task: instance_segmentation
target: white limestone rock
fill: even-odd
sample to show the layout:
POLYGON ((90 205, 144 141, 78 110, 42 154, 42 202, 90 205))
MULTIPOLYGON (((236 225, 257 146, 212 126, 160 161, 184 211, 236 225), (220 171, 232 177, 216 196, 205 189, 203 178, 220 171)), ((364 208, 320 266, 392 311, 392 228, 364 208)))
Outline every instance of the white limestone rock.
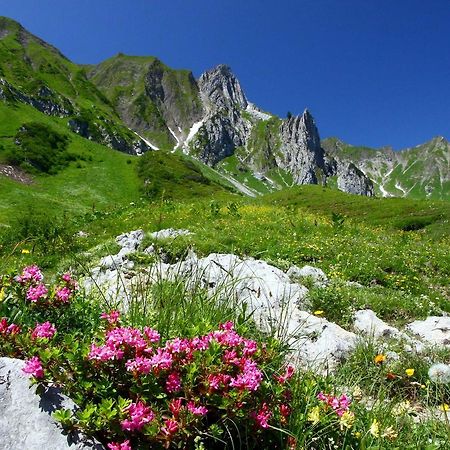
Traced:
POLYGON ((405 328, 429 344, 444 347, 450 347, 450 316, 431 316, 423 320, 417 320, 407 325, 405 328))
POLYGON ((356 330, 366 335, 372 336, 376 338, 400 338, 403 334, 396 328, 389 325, 382 320, 377 317, 373 310, 368 309, 366 310, 360 310, 356 312, 354 316, 355 318, 354 326, 356 330))
POLYGON ((164 239, 175 238, 180 236, 184 236, 192 234, 189 230, 181 229, 174 229, 170 228, 168 229, 164 229, 150 234, 150 238, 151 237, 158 240, 164 239))
POLYGON ((77 450, 94 449, 98 450, 105 449, 102 445, 79 434, 66 435, 51 415, 56 409, 65 408, 74 410, 77 406, 56 388, 50 387, 41 395, 36 394, 36 387, 30 387, 29 378, 21 371, 25 364, 22 360, 1 357, 0 362, 0 449, 9 450, 15 449, 34 450, 62 450, 66 449, 77 450))
POLYGON ((358 338, 355 334, 345 330, 339 326, 335 324, 304 311, 294 311, 291 320, 292 323, 297 322, 298 326, 296 330, 292 330, 291 347, 294 351, 292 355, 297 357, 299 367, 307 367, 315 372, 323 374, 334 370, 342 361, 346 359, 356 346, 358 338))
POLYGON ((327 285, 329 281, 325 273, 321 269, 308 265, 306 265, 301 268, 294 266, 290 267, 287 272, 287 276, 293 281, 301 281, 302 278, 307 278, 311 279, 314 285, 318 287, 323 287, 327 285))

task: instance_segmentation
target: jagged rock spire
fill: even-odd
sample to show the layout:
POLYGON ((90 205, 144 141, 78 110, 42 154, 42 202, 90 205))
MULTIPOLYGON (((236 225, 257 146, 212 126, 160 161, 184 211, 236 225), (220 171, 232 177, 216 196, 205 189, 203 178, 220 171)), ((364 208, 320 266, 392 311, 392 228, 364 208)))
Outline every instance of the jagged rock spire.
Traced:
POLYGON ((209 104, 213 109, 223 109, 237 107, 244 109, 247 107, 248 103, 247 99, 238 80, 232 72, 229 66, 221 64, 212 69, 207 71, 200 76, 198 83, 202 96, 209 104))

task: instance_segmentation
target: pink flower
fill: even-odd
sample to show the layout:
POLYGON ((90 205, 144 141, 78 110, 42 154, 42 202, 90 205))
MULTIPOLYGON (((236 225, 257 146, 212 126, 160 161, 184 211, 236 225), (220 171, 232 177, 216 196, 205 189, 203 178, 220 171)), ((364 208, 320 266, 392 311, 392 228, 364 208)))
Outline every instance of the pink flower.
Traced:
POLYGON ((27 300, 29 300, 34 303, 38 302, 39 299, 44 298, 45 298, 48 292, 48 289, 42 284, 38 284, 40 285, 28 287, 29 288, 26 295, 27 300))
POLYGON ((147 374, 150 372, 151 368, 151 361, 149 358, 141 357, 137 357, 133 360, 128 360, 125 365, 128 371, 136 372, 138 373, 147 374))
POLYGON ((280 410, 280 415, 283 417, 287 417, 289 416, 291 412, 291 408, 287 405, 283 404, 281 404, 279 408, 280 410))
POLYGON ((152 329, 148 327, 144 327, 144 333, 148 340, 153 343, 154 342, 158 342, 160 339, 160 335, 157 331, 152 329))
POLYGON ((179 391, 181 388, 181 379, 179 373, 175 372, 172 372, 172 373, 168 375, 166 382, 166 388, 167 392, 172 393, 179 391))
POLYGON ((44 374, 44 372, 40 359, 37 357, 32 357, 30 360, 26 361, 26 365, 25 366, 22 370, 24 373, 29 374, 35 377, 36 378, 43 378, 44 374))
POLYGON ((154 369, 158 370, 160 369, 164 370, 165 369, 170 369, 172 365, 173 361, 172 355, 167 351, 164 350, 158 347, 157 352, 154 356, 153 355, 150 362, 154 369))
POLYGON ((130 442, 131 441, 127 440, 122 443, 110 443, 107 445, 110 450, 132 450, 131 445, 130 447, 130 442))
POLYGON ((67 287, 70 287, 72 291, 73 290, 77 290, 78 289, 78 285, 77 281, 73 279, 70 273, 66 273, 61 276, 61 280, 65 282, 67 287))
POLYGON ((275 376, 275 379, 281 384, 283 384, 293 376, 295 370, 293 366, 289 365, 286 368, 285 372, 284 374, 279 376, 275 376))
POLYGON ((225 330, 229 331, 234 329, 234 325, 233 322, 229 321, 228 321, 224 323, 219 325, 219 329, 221 330, 225 330))
POLYGON ((63 303, 67 303, 72 295, 73 293, 73 291, 69 288, 66 286, 65 286, 57 289, 55 293, 57 299, 63 303))
POLYGON ((120 312, 115 310, 114 310, 107 313, 103 312, 100 316, 100 318, 105 319, 110 323, 108 324, 114 325, 119 321, 120 317, 120 312))
POLYGON ((269 427, 268 420, 272 417, 272 413, 266 403, 263 403, 262 407, 257 413, 253 413, 253 415, 252 415, 256 422, 260 427, 265 429, 269 427))
POLYGON ((48 321, 42 324, 36 324, 36 326, 31 335, 32 340, 33 339, 40 338, 52 338, 56 332, 56 328, 49 322, 48 321))
POLYGON ((138 403, 131 403, 126 409, 130 416, 130 419, 126 419, 121 422, 122 429, 125 430, 132 431, 136 430, 139 431, 148 423, 154 420, 155 414, 151 409, 151 408, 146 406, 143 402, 139 401, 138 403))
POLYGON ((21 330, 19 326, 13 323, 9 325, 8 326, 8 322, 6 318, 2 318, 0 321, 0 335, 14 335, 20 333, 21 330))
POLYGON ((226 387, 229 382, 231 377, 229 375, 220 373, 218 374, 210 374, 208 377, 208 382, 209 386, 212 391, 218 390, 222 387, 226 387))
POLYGON ((235 387, 243 390, 256 391, 260 385, 263 377, 261 371, 257 367, 256 362, 246 359, 244 362, 242 373, 231 379, 230 384, 231 387, 235 387))
POLYGON ((164 421, 164 425, 161 429, 161 432, 166 435, 169 436, 175 434, 178 430, 178 424, 175 420, 171 419, 167 419, 164 421))
POLYGON ((193 414, 195 415, 202 416, 207 414, 208 410, 206 407, 202 406, 197 406, 196 407, 195 402, 191 401, 187 403, 187 409, 193 414))
POLYGON ((103 362, 111 360, 120 360, 124 355, 124 351, 112 346, 105 345, 103 346, 97 346, 94 344, 92 344, 88 355, 88 359, 93 360, 103 361, 103 362))
POLYGON ((182 407, 183 399, 181 398, 177 398, 179 399, 173 399, 169 404, 169 408, 175 418, 177 418, 183 406, 182 407))
POLYGON ((316 396, 319 400, 325 403, 334 410, 340 418, 344 413, 348 411, 351 403, 351 399, 344 394, 339 397, 334 396, 321 392, 316 396))
POLYGON ((15 280, 22 284, 25 284, 29 282, 33 282, 37 283, 43 279, 43 276, 38 266, 34 265, 30 266, 28 266, 24 268, 21 275, 15 278, 17 279, 15 280))
POLYGON ((108 331, 106 343, 109 345, 119 346, 125 344, 126 344, 138 351, 143 351, 147 346, 147 342, 143 337, 141 332, 137 329, 129 327, 119 327, 108 331))

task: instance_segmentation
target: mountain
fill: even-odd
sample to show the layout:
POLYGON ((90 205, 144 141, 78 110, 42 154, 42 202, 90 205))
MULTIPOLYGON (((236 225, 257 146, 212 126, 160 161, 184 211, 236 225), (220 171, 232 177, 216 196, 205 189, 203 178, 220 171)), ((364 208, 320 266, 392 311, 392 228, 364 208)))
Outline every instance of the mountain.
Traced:
POLYGON ((441 200, 450 200, 450 143, 443 137, 436 137, 426 143, 399 151, 394 151, 389 147, 377 149, 349 145, 336 138, 330 138, 322 141, 322 145, 336 160, 344 162, 351 162, 369 177, 373 181, 376 194, 385 197, 398 197, 427 198, 441 200))
MULTIPOLYGON (((317 184, 360 195, 404 195, 420 197, 448 198, 449 147, 447 142, 439 139, 420 147, 399 152, 352 147, 336 139, 321 140, 314 118, 307 109, 300 115, 282 119, 259 108, 248 99, 239 81, 228 66, 221 64, 195 78, 191 71, 170 68, 154 56, 128 56, 120 53, 97 65, 78 65, 71 62, 55 48, 30 33, 15 21, 2 17, 0 23, 0 107, 10 112, 19 105, 28 105, 46 116, 53 117, 59 128, 63 122, 67 130, 105 146, 133 155, 155 150, 189 156, 213 169, 214 176, 245 194, 254 196, 296 185, 317 184)), ((36 137, 29 130, 44 134, 44 130, 23 123, 8 135, 5 145, 13 154, 23 143, 19 132, 25 125, 28 143, 36 137)), ((74 155, 65 154, 54 159, 54 167, 48 167, 48 172, 59 170, 74 155)), ((17 156, 10 161, 23 162, 25 158, 17 156)), ((55 134, 55 139, 62 143, 64 138, 55 134)))
POLYGON ((248 100, 238 80, 227 65, 220 65, 204 73, 196 81, 190 71, 170 69, 154 57, 131 57, 120 54, 96 66, 91 66, 87 73, 89 78, 114 106, 125 123, 152 141, 153 147, 180 150, 225 173, 228 177, 239 180, 237 185, 241 190, 254 195, 293 184, 326 184, 330 181, 346 192, 368 195, 374 194, 370 180, 354 166, 343 162, 339 164, 322 150, 317 128, 311 115, 306 109, 303 115, 283 120, 264 112, 248 100))

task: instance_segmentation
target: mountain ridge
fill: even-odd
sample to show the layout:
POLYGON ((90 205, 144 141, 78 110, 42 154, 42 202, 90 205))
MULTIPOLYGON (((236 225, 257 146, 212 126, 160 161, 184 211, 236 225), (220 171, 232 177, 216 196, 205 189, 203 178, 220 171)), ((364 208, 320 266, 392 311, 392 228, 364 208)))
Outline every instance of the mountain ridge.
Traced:
POLYGON ((367 148, 363 154, 360 148, 347 145, 338 139, 321 141, 315 120, 307 108, 301 115, 284 118, 265 112, 249 101, 239 81, 228 65, 220 64, 206 71, 197 80, 189 69, 171 69, 155 56, 131 56, 119 53, 96 65, 78 65, 71 62, 55 48, 28 32, 12 19, 0 18, 0 57, 0 99, 11 105, 17 102, 29 104, 45 114, 67 119, 70 130, 86 138, 127 153, 138 154, 151 150, 185 153, 218 170, 226 177, 233 179, 256 194, 279 189, 295 184, 321 184, 359 195, 408 196, 448 198, 450 189, 448 177, 449 146, 443 141, 433 146, 419 146, 427 155, 428 162, 417 151, 409 150, 408 158, 387 149, 382 152, 367 148), (407 168, 412 164, 410 156, 418 158, 413 171, 407 168), (439 162, 435 170, 429 162, 436 158, 439 162), (401 170, 402 176, 387 177, 401 170), (426 178, 421 181, 419 167, 426 178))

